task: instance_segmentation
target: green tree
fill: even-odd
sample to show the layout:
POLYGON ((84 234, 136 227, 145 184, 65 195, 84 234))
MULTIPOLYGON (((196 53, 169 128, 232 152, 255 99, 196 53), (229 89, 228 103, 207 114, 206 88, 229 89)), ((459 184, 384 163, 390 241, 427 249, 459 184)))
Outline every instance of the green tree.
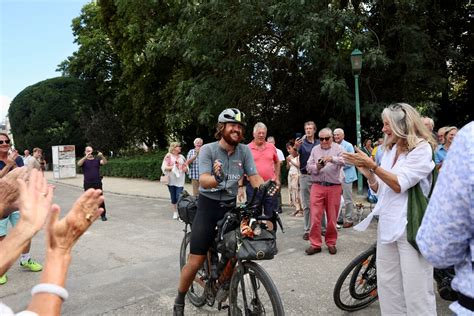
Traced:
POLYGON ((85 81, 77 79, 60 77, 42 81, 26 88, 17 95, 11 103, 8 114, 12 126, 12 130, 17 148, 30 149, 36 147, 41 147, 50 158, 51 145, 76 145, 77 153, 81 153, 86 141, 81 130, 79 119, 81 107, 89 107, 95 102, 94 98, 95 92, 85 81))
POLYGON ((88 144, 103 151, 117 150, 121 148, 126 141, 128 133, 124 133, 124 126, 128 126, 123 120, 116 97, 121 88, 118 79, 121 72, 121 62, 110 44, 110 40, 101 26, 102 17, 98 6, 94 3, 88 3, 82 8, 80 16, 73 19, 72 28, 75 41, 80 48, 59 65, 57 70, 62 72, 63 76, 77 78, 87 82, 90 87, 96 92, 95 102, 81 107, 78 119, 88 144))

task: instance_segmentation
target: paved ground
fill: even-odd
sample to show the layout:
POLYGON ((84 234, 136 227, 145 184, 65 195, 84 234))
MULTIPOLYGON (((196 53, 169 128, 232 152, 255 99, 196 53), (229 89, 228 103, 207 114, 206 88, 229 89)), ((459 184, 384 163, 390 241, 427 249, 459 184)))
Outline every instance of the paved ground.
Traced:
MULTIPOLYGON (((170 315, 179 275, 179 251, 184 225, 172 220, 166 187, 156 182, 115 178, 105 178, 104 183, 109 222, 96 222, 75 247, 67 285, 71 298, 64 304, 63 315, 170 315)), ((302 218, 289 217, 289 209, 284 207, 283 220, 287 232, 278 235, 279 254, 274 260, 261 262, 276 284, 288 315, 345 315, 333 304, 332 291, 338 276, 351 259, 364 250, 375 240, 375 223, 364 234, 347 228, 340 232, 338 243, 338 255, 330 256, 325 248, 322 253, 311 256, 303 254, 307 244, 301 239, 302 229, 302 218)), ((40 274, 21 271, 17 265, 9 270, 9 282, 0 288, 0 299, 17 311, 25 307, 30 297, 29 292, 32 286, 38 282, 40 274)), ((65 212, 82 192, 80 187, 82 178, 55 180, 47 173, 51 182, 56 184, 55 200, 65 212)), ((32 255, 39 260, 43 260, 44 234, 40 232, 33 240, 32 255)), ((187 314, 227 314, 210 307, 197 309, 188 303, 186 307, 187 314)), ((378 302, 354 315, 379 315, 378 302)), ((438 310, 440 315, 449 315, 446 302, 438 298, 438 310)))

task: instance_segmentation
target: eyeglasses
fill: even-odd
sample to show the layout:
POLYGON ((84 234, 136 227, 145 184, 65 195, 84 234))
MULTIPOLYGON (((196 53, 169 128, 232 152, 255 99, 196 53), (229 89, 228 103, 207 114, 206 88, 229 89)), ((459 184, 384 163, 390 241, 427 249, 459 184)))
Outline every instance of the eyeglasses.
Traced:
POLYGON ((328 141, 332 138, 330 137, 319 137, 319 139, 322 143, 324 141, 328 141))
POLYGON ((3 143, 7 144, 10 144, 10 140, 0 140, 0 145, 5 144, 3 143))

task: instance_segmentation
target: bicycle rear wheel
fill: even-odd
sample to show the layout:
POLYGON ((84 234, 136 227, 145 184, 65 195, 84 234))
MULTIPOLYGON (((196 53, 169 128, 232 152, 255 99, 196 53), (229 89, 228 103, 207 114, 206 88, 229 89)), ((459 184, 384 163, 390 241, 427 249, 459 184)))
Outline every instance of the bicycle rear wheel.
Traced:
POLYGON ((354 311, 362 309, 366 307, 378 299, 377 289, 376 268, 375 264, 376 260, 376 247, 374 245, 351 261, 341 274, 336 283, 333 294, 335 304, 341 309, 345 311, 354 311))
MULTIPOLYGON (((205 288, 209 275, 206 263, 206 261, 198 271, 187 293, 187 296, 189 300, 194 306, 199 307, 203 306, 206 302, 206 293, 205 288)), ((182 269, 187 262, 189 256, 190 244, 191 233, 189 231, 182 240, 180 251, 180 269, 182 269)))
POLYGON ((284 314, 283 304, 277 289, 274 283, 266 271, 261 266, 253 262, 247 261, 241 263, 232 276, 230 288, 230 315, 275 315, 279 316, 284 314))

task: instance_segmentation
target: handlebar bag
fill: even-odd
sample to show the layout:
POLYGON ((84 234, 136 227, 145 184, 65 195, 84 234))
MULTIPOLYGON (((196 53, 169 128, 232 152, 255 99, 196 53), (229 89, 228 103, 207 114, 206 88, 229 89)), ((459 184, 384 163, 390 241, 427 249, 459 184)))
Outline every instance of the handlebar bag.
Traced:
POLYGON ((266 260, 273 259, 277 253, 276 238, 274 233, 265 229, 262 229, 260 235, 256 235, 251 238, 245 237, 243 238, 239 236, 237 247, 237 258, 243 260, 266 260))

